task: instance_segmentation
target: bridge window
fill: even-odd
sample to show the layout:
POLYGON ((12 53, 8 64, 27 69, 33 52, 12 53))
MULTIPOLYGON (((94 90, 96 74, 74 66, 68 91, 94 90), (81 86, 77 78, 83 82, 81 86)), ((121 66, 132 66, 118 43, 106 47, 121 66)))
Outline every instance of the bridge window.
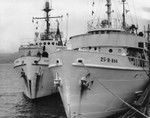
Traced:
POLYGON ((144 50, 143 49, 129 48, 127 50, 128 56, 134 57, 142 59, 147 59, 145 57, 144 50))
POLYGON ((105 32, 106 31, 101 31, 101 34, 104 34, 105 32))
POLYGON ((138 45, 138 47, 143 48, 144 48, 144 43, 143 42, 139 42, 138 45))
POLYGON ((96 30, 95 34, 99 34, 98 30, 97 32, 96 30))
POLYGON ((109 32, 111 31, 107 31, 107 34, 111 33, 109 32))

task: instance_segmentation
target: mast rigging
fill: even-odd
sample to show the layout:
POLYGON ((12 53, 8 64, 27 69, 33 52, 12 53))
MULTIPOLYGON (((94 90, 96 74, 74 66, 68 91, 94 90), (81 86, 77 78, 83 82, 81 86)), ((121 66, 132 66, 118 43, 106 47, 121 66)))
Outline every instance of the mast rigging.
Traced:
POLYGON ((111 0, 106 0, 107 2, 106 7, 107 5, 107 9, 106 14, 107 12, 107 17, 108 19, 107 18, 108 22, 108 28, 110 28, 111 24, 111 11, 112 13, 111 8, 111 0))
POLYGON ((126 28, 126 24, 125 13, 126 12, 125 8, 125 4, 126 0, 122 0, 123 4, 123 14, 122 15, 123 19, 122 26, 124 30, 126 28))
POLYGON ((52 8, 49 7, 49 3, 48 0, 45 4, 45 8, 42 10, 46 13, 46 17, 33 17, 33 20, 38 19, 45 19, 46 23, 46 37, 48 40, 48 36, 50 32, 50 23, 49 22, 50 18, 61 18, 64 16, 57 16, 51 17, 49 16, 49 12, 52 11, 52 8))

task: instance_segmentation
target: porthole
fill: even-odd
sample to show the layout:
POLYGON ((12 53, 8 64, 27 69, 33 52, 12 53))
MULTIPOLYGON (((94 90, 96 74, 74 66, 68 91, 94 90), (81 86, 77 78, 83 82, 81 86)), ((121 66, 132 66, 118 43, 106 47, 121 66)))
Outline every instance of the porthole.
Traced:
POLYGON ((46 45, 46 42, 42 43, 45 45, 46 45))
POLYGON ((97 50, 97 47, 94 47, 94 50, 97 50))
POLYGON ((57 65, 59 62, 59 60, 56 60, 57 65))
POLYGON ((114 51, 111 49, 109 49, 109 52, 112 53, 114 51))
POLYGON ((50 45, 50 42, 46 43, 49 45, 50 45))
POLYGON ((40 45, 42 45, 41 41, 39 44, 40 45))
POLYGON ((54 45, 54 42, 52 42, 52 45, 54 45))

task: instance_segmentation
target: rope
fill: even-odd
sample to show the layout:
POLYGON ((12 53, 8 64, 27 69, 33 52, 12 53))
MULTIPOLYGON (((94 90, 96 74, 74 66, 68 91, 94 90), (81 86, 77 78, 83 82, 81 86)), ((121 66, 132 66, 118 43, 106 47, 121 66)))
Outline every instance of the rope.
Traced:
POLYGON ((89 73, 91 72, 89 70, 85 65, 82 61, 82 63, 84 67, 88 74, 89 73))
POLYGON ((142 68, 148 77, 150 78, 149 74, 147 72, 143 66, 142 68))
MULTIPOLYGON (((130 17, 131 23, 135 24, 134 23, 133 17, 131 13, 132 12, 128 12, 131 14, 129 15, 127 15, 127 12, 126 15, 127 16, 129 16, 130 17)), ((130 11, 130 7, 128 3, 127 6, 130 11)), ((128 19, 128 18, 127 17, 127 19, 128 19)))
POLYGON ((117 98, 129 107, 137 112, 143 116, 147 118, 150 118, 150 117, 141 112, 137 109, 135 108, 131 105, 123 100, 122 98, 115 94, 109 89, 105 86, 98 80, 97 80, 99 84, 103 87, 114 96, 117 98))

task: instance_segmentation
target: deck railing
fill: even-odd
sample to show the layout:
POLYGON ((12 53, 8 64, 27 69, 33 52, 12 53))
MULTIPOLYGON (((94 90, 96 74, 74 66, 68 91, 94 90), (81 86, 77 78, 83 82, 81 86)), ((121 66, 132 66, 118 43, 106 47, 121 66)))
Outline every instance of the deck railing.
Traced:
MULTIPOLYGON (((89 21, 88 20, 87 27, 88 31, 94 30, 98 29, 109 28, 108 25, 108 20, 104 19, 96 18, 98 19, 93 19, 89 21)), ((122 20, 116 19, 112 19, 111 22, 112 20, 110 28, 115 29, 122 29, 122 20)))

